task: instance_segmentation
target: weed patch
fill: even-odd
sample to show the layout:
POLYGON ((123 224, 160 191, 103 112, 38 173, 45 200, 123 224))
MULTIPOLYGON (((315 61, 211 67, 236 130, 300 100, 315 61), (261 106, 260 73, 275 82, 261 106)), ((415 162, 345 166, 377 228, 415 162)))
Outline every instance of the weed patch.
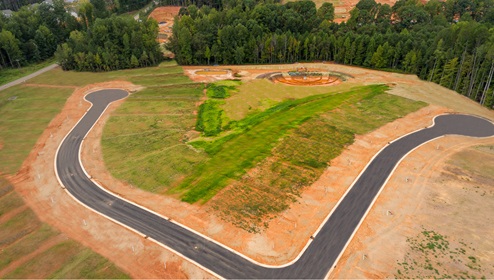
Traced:
POLYGON ((209 99, 199 106, 198 116, 196 124, 196 130, 202 132, 204 136, 208 137, 218 135, 222 131, 222 127, 223 111, 220 106, 223 102, 213 99, 209 99))
POLYGON ((271 155, 235 182, 220 195, 211 201, 210 205, 222 219, 232 223, 250 232, 259 232, 266 228, 269 220, 273 218, 279 213, 289 208, 290 204, 297 200, 304 188, 319 178, 330 161, 339 155, 345 147, 353 143, 355 134, 366 133, 408 113, 416 110, 425 104, 413 101, 375 91, 368 91, 358 95, 358 99, 352 99, 342 104, 335 110, 331 110, 309 119, 287 132, 285 136, 279 140, 271 151, 271 155), (388 110, 395 112, 383 119, 382 112, 388 110), (380 106, 367 106, 376 103, 380 106))
POLYGON ((409 248, 405 256, 404 260, 398 262, 398 268, 395 275, 396 278, 479 278, 484 278, 482 264, 480 260, 474 256, 476 250, 461 240, 455 240, 432 230, 424 230, 416 236, 407 239, 407 243, 409 244, 409 248))

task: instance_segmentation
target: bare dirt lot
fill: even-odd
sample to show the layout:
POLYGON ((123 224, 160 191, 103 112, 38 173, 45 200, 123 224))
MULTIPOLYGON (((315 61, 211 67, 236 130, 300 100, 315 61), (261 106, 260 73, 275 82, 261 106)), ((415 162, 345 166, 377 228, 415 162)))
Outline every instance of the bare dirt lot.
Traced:
MULTIPOLYGON (((346 82, 350 85, 380 83, 393 84, 391 93, 410 98, 427 102, 431 105, 363 136, 357 136, 355 143, 334 160, 318 181, 306 188, 299 201, 277 218, 271 220, 269 228, 261 234, 248 233, 224 222, 210 213, 206 205, 191 205, 166 197, 145 192, 116 180, 106 171, 101 154, 100 137, 104 123, 118 103, 113 104, 87 137, 82 151, 83 163, 89 173, 105 187, 127 198, 188 226, 256 260, 271 264, 283 264, 296 257, 314 232, 372 156, 388 142, 402 135, 431 124, 433 116, 446 112, 461 112, 477 114, 494 120, 494 113, 453 92, 431 83, 421 81, 414 76, 389 73, 331 64, 306 65, 310 68, 320 68, 347 73, 355 77, 346 82)), ((337 278, 382 277, 393 277, 397 261, 401 261, 407 249, 406 237, 415 235, 421 227, 435 230, 462 240, 470 240, 472 235, 486 232, 485 224, 472 224, 468 231, 461 230, 461 224, 448 224, 439 214, 455 214, 457 220, 468 219, 467 204, 460 204, 448 201, 449 208, 442 206, 441 211, 436 210, 442 202, 432 201, 427 189, 448 196, 449 190, 445 185, 440 193, 434 180, 447 158, 455 153, 448 147, 456 147, 454 151, 462 151, 472 145, 494 143, 494 139, 480 140, 456 137, 445 137, 419 148, 403 161, 348 248, 332 276, 337 278), (413 178, 406 189, 398 188, 407 176, 413 178), (430 148, 435 155, 424 160, 424 155, 431 155, 431 150, 418 154, 425 148, 430 148), (382 215, 383 209, 391 209, 393 216, 382 215), (434 156, 438 156, 436 168, 428 168, 434 161, 434 156), (429 214, 435 210, 439 215, 432 219, 429 214), (362 251, 369 257, 362 260, 362 251), (436 185, 426 187, 434 181, 436 185)), ((89 106, 82 99, 85 92, 106 87, 118 87, 135 90, 135 86, 125 82, 94 85, 79 89, 70 97, 63 111, 54 119, 17 175, 10 178, 17 189, 41 218, 87 246, 108 258, 136 278, 201 278, 211 276, 169 251, 103 218, 75 202, 60 187, 54 175, 53 164, 55 151, 62 139, 89 106)), ((244 81, 252 80, 260 74, 285 69, 294 69, 295 65, 267 66, 224 67, 238 72, 244 81)), ((473 247, 483 255, 488 255, 493 249, 476 242, 473 247)), ((451 180, 462 186, 462 179, 452 176, 451 180)), ((186 67, 185 73, 200 68, 186 67)), ((490 259, 482 259, 486 264, 490 259)))
POLYGON ((166 6, 162 7, 158 7, 152 11, 149 17, 154 19, 158 22, 159 30, 159 42, 161 43, 168 42, 168 38, 172 35, 172 27, 174 23, 174 18, 179 12, 181 7, 173 6, 166 6))

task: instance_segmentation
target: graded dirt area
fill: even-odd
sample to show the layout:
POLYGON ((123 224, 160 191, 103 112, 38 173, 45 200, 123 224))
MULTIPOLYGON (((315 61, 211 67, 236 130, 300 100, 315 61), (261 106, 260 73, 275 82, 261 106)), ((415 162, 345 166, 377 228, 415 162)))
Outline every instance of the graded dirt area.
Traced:
POLYGON ((386 186, 339 262, 335 271, 331 274, 330 278, 428 278, 450 276, 444 278, 480 278, 484 276, 489 279, 494 277, 494 243, 487 237, 492 235, 494 228, 492 221, 494 189, 494 138, 478 139, 456 136, 448 136, 424 145, 413 152, 402 162, 386 186), (431 269, 423 268, 427 265, 423 258, 426 252, 412 249, 414 244, 410 239, 422 236, 423 231, 433 231, 445 237, 450 247, 444 252, 435 249, 429 258, 433 260, 431 268, 438 269, 438 275, 431 269), (477 267, 469 267, 468 257, 475 257, 477 267), (465 249, 465 256, 455 253, 455 248, 465 249), (406 275, 402 261, 411 265, 406 275), (478 168, 489 170, 480 175, 474 170, 478 168), (463 270, 469 275, 461 275, 463 270), (482 158, 483 164, 477 163, 482 158), (471 166, 472 170, 464 166, 471 166))
MULTIPOLYGON (((115 179, 106 171, 101 153, 100 138, 102 129, 112 110, 118 106, 118 102, 111 105, 86 139, 82 153, 83 162, 89 174, 107 188, 127 198, 188 226, 256 260, 270 264, 283 264, 295 258, 348 187, 376 152, 388 142, 398 137, 431 124, 433 116, 446 112, 466 112, 494 119, 494 114, 471 101, 435 84, 421 81, 415 76, 382 72, 332 64, 307 65, 309 69, 318 67, 350 74, 355 77, 345 82, 349 85, 383 83, 392 85, 391 93, 433 104, 365 135, 356 137, 356 141, 334 160, 317 182, 306 188, 298 202, 269 223, 269 228, 261 234, 248 233, 222 221, 209 211, 207 205, 190 205, 171 198, 145 192, 115 179)), ((104 87, 121 87, 136 90, 130 83, 102 84, 78 89, 69 99, 63 111, 51 122, 18 175, 10 178, 18 190, 42 219, 62 230, 71 237, 92 248, 121 267, 126 267, 131 276, 138 278, 202 278, 211 276, 173 253, 109 221, 78 204, 58 185, 53 168, 54 153, 62 139, 89 106, 81 99, 85 92, 104 87)), ((393 277, 394 264, 402 257, 401 252, 374 242, 382 232, 386 232, 385 245, 394 244, 399 248, 407 249, 405 236, 416 236, 416 227, 423 226, 427 229, 442 230, 434 225, 424 211, 419 216, 413 212, 426 202, 428 197, 418 195, 424 199, 416 199, 416 193, 410 188, 393 192, 391 187, 386 186, 382 197, 378 200, 332 275, 336 277, 393 277), (382 220, 390 216, 380 217, 383 209, 389 209, 393 212, 394 226, 387 228, 382 220), (375 263, 354 264, 362 257, 359 250, 364 250, 369 257, 363 261, 379 260, 379 266, 375 263), (411 205, 394 201, 407 201, 411 205), (387 207, 386 201, 394 204, 387 207), (408 215, 408 219, 397 220, 408 215), (391 193, 386 196, 388 188, 391 193)), ((404 181, 404 177, 413 177, 409 184, 413 185, 422 178, 415 164, 433 162, 427 158, 427 162, 415 154, 424 146, 406 158, 412 162, 407 164, 402 163, 393 176, 393 180, 404 181)), ((223 68, 235 70, 245 81, 256 78, 260 74, 285 69, 294 69, 295 65, 277 65, 273 66, 227 66, 223 68)), ((482 142, 467 138, 445 137, 426 145, 439 144, 439 151, 447 151, 447 147, 465 143, 465 147, 482 142)), ((461 209, 451 210, 459 217, 469 217, 461 209)), ((472 225, 471 232, 481 232, 481 225, 472 225)), ((459 231, 457 238, 468 240, 469 236, 459 231)), ((193 71, 200 68, 186 67, 185 72, 193 71)))
POLYGON ((174 23, 174 17, 178 15, 181 7, 177 6, 165 6, 161 7, 158 7, 152 11, 149 17, 154 19, 158 22, 159 30, 158 41, 161 43, 168 42, 168 38, 172 35, 172 27, 174 23))

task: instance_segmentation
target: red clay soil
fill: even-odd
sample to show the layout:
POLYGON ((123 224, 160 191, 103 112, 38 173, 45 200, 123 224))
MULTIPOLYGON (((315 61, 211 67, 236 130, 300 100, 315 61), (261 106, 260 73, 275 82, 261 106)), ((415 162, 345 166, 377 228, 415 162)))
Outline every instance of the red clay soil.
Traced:
MULTIPOLYGON (((163 36, 164 34, 168 39, 172 34, 172 27, 174 23, 174 17, 178 15, 181 7, 173 6, 166 6, 164 7, 158 7, 152 11, 149 17, 154 19, 159 23, 159 34, 163 36)), ((159 39, 158 41, 161 43, 169 41, 167 39, 159 39)))

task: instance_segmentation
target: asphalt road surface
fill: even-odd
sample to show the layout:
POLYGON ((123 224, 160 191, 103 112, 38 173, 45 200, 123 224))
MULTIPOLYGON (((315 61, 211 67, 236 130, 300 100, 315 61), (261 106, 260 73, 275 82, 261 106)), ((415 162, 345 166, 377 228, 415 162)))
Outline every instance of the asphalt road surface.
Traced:
POLYGON ((93 106, 62 142, 55 160, 57 174, 64 187, 78 200, 89 207, 165 245, 179 253, 225 278, 284 278, 304 278, 317 279, 324 278, 335 262, 369 207, 395 166, 408 152, 427 141, 444 135, 453 134, 480 137, 494 136, 494 124, 486 120, 468 115, 447 115, 436 117, 434 126, 415 132, 389 144, 375 157, 358 179, 299 259, 291 265, 277 268, 264 267, 251 262, 219 245, 191 232, 180 226, 143 209, 120 199, 102 190, 87 177, 80 164, 79 151, 83 139, 106 108, 111 102, 127 97, 127 92, 120 90, 103 90, 89 94, 86 98, 93 106))

